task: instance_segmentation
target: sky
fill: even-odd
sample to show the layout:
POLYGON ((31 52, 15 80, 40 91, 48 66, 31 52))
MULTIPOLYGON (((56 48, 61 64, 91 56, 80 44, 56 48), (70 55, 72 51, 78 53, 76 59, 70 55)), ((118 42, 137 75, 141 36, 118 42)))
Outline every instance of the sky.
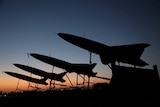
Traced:
MULTIPOLYGON (((22 70, 13 65, 13 63, 25 64, 36 68, 44 70, 48 72, 52 72, 52 66, 42 62, 28 55, 28 53, 37 53, 53 57, 72 63, 89 63, 89 52, 71 44, 65 41, 56 34, 59 33, 67 33, 87 38, 104 44, 110 46, 122 45, 140 43, 148 43, 152 46, 147 47, 140 58, 149 64, 143 68, 153 69, 153 65, 157 65, 159 71, 160 67, 160 50, 159 48, 160 44, 159 39, 160 41, 160 1, 156 0, 0 0, 0 73, 0 91, 5 92, 15 91, 18 83, 18 79, 10 76, 4 73, 4 71, 9 71, 18 73, 26 75, 30 75, 29 73, 22 70)), ((93 70, 99 76, 111 78, 112 74, 111 70, 107 65, 103 65, 100 60, 99 56, 96 54, 92 54, 92 62, 98 63, 93 70)), ((26 90, 28 86, 28 82, 20 79, 18 87, 21 90, 26 90)), ((74 84, 76 80, 76 73, 69 73, 68 76, 74 84)), ((92 83, 103 82, 107 82, 109 81, 95 78, 91 78, 92 83)), ((54 67, 53 73, 59 73, 64 72, 64 70, 56 67, 54 67)), ((64 84, 70 86, 69 80, 65 77, 63 78, 67 80, 64 84)), ((42 86, 38 85, 44 89, 48 89, 48 86, 42 86)), ((79 77, 80 82, 83 80, 79 77)), ((31 75, 35 77, 37 76, 31 75)))

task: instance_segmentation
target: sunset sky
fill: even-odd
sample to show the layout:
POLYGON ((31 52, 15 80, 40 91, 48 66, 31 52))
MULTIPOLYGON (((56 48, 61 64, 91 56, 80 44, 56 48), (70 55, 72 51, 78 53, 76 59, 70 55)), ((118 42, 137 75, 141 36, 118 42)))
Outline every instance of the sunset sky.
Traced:
MULTIPOLYGON (((9 76, 2 71, 9 71, 27 75, 31 74, 20 69, 13 65, 13 63, 16 63, 28 65, 50 72, 52 71, 52 66, 42 62, 28 55, 27 53, 37 53, 54 57, 72 63, 89 63, 89 52, 71 44, 65 41, 56 34, 59 33, 67 33, 87 38, 110 46, 131 44, 140 43, 148 43, 152 46, 147 47, 140 58, 150 65, 143 67, 146 68, 153 69, 153 65, 157 65, 159 71, 160 65, 160 20, 160 1, 156 0, 0 0, 0 72, 0 91, 6 92, 11 91, 15 91, 19 79, 9 76)), ((100 60, 99 56, 96 54, 92 54, 92 62, 97 63, 93 71, 99 73, 96 75, 111 78, 112 74, 111 70, 107 65, 103 65, 100 60)), ((25 90, 26 90, 29 83, 21 79, 19 83, 19 88, 25 90)), ((76 73, 68 73, 68 75, 74 84, 76 81, 76 73)), ((106 80, 91 78, 91 83, 104 82, 109 82, 106 80)), ((64 70, 56 67, 54 67, 54 73, 59 73, 64 72, 64 70)), ((66 82, 62 84, 71 85, 65 75, 66 82)), ((46 85, 43 89, 49 88, 46 85)))

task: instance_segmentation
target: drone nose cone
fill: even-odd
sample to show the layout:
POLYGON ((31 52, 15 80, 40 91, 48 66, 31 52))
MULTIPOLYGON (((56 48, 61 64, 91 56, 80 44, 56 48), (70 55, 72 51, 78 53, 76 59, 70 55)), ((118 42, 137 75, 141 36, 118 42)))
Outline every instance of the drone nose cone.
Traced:
POLYGON ((35 58, 37 58, 41 56, 35 53, 30 53, 31 56, 35 58))
POLYGON ((13 65, 17 66, 15 67, 20 67, 22 65, 14 63, 13 65))
POLYGON ((59 34, 60 38, 62 36, 63 38, 64 34, 65 33, 57 33, 58 36, 59 34))
POLYGON ((76 43, 78 43, 83 40, 82 38, 71 34, 62 33, 58 33, 59 36, 66 41, 76 45, 79 45, 76 43))
POLYGON ((69 36, 69 34, 62 33, 58 33, 58 37, 59 36, 62 38, 66 40, 69 36))
POLYGON ((6 74, 9 74, 11 72, 5 71, 6 74))
POLYGON ((57 33, 58 35, 64 37, 62 36, 68 35, 70 34, 62 33, 57 33))
POLYGON ((19 66, 20 64, 13 63, 15 64, 12 65, 19 66))
POLYGON ((65 40, 68 40, 69 41, 74 39, 77 38, 75 35, 64 33, 58 33, 59 36, 65 40))
POLYGON ((30 54, 31 56, 35 56, 37 54, 31 53, 30 54))
POLYGON ((13 65, 17 66, 19 65, 14 63, 13 65))

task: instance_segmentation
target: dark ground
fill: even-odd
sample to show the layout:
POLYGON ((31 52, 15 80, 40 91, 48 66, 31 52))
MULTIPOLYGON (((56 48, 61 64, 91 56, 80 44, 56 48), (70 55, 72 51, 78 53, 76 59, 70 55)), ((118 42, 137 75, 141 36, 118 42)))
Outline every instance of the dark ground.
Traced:
POLYGON ((0 106, 6 106, 4 107, 11 106, 19 107, 28 106, 41 106, 48 107, 46 106, 59 107, 63 106, 66 107, 113 107, 117 106, 130 107, 149 107, 159 107, 160 100, 159 97, 160 94, 157 93, 157 95, 143 95, 139 94, 134 95, 134 94, 129 95, 125 95, 119 94, 115 95, 111 92, 107 90, 68 90, 66 91, 56 91, 48 92, 50 91, 42 92, 29 92, 18 94, 8 95, 7 97, 1 98, 0 99, 0 106))

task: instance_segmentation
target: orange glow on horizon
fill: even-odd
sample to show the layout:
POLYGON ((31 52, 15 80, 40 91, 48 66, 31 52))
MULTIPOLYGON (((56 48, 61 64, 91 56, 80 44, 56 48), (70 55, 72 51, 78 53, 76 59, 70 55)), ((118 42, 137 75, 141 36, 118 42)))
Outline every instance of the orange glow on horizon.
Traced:
MULTIPOLYGON (((32 83, 30 81, 30 86, 28 81, 23 80, 13 77, 7 75, 7 76, 5 75, 4 77, 3 75, 1 79, 4 81, 1 81, 1 84, 0 91, 5 92, 3 93, 9 92, 24 91, 34 90, 37 88, 33 88, 34 86, 38 87, 38 89, 43 90, 48 90, 50 85, 49 84, 49 80, 50 82, 49 78, 47 81, 48 85, 44 85, 32 83), (33 86, 33 87, 29 87, 32 86, 33 86)), ((64 75, 64 80, 65 78, 66 82, 62 83, 58 81, 55 81, 55 84, 56 84, 67 85, 65 86, 55 85, 55 86, 56 89, 61 88, 68 88, 72 86, 72 84, 74 88, 75 87, 77 86, 77 75, 75 73, 71 73, 66 75, 70 78, 69 79, 65 76, 64 75), (70 79, 70 81, 68 80, 70 79), (71 81, 71 83, 69 82, 71 81)), ((104 82, 109 83, 109 81, 107 80, 105 80, 93 77, 90 77, 90 84, 89 82, 90 86, 91 86, 96 83, 99 82, 104 82)), ((86 86, 87 87, 88 78, 89 77, 85 76, 85 84, 83 85, 79 85, 78 87, 86 86)), ((84 80, 79 76, 78 77, 78 84, 82 84, 84 80)), ((53 81, 52 82, 53 84, 53 81)))

